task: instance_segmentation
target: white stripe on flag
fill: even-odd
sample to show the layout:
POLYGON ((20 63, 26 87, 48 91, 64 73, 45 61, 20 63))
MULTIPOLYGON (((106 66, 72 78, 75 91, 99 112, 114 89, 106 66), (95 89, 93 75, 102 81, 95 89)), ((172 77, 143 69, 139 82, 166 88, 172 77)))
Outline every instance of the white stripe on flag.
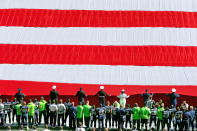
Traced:
POLYGON ((197 29, 193 28, 148 28, 150 27, 144 28, 88 28, 79 27, 61 28, 45 28, 23 27, 0 27, 0 44, 38 44, 61 45, 123 45, 138 45, 136 46, 145 45, 157 45, 188 46, 197 46, 197 39, 196 35, 197 33, 197 29))
POLYGON ((197 80, 196 82, 197 74, 197 67, 157 67, 150 67, 146 66, 142 67, 136 66, 117 66, 95 65, 40 65, 42 64, 34 65, 25 65, 19 64, 15 65, 9 64, 0 64, 0 80, 16 80, 48 82, 76 83, 87 84, 98 84, 121 85, 197 85, 197 80))
POLYGON ((158 11, 193 11, 191 12, 197 11, 197 0, 1 0, 0 3, 0 9, 15 8, 37 9, 61 9, 70 10, 74 9, 79 10, 137 10, 158 11))

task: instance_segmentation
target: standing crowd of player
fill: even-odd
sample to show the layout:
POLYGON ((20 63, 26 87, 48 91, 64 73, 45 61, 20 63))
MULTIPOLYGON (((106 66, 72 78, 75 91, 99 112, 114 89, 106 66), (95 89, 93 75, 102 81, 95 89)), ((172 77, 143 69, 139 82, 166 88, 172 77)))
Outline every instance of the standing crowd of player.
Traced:
POLYGON ((53 90, 50 94, 51 98, 48 102, 42 96, 40 101, 34 100, 29 99, 28 105, 23 99, 24 95, 20 91, 16 94, 16 98, 11 102, 7 99, 4 103, 0 98, 0 111, 1 125, 5 127, 8 118, 9 125, 10 124, 16 121, 19 127, 21 126, 28 127, 32 128, 33 126, 40 125, 43 119, 45 125, 50 125, 53 129, 57 126, 64 126, 69 125, 69 129, 75 129, 81 125, 80 123, 84 123, 86 128, 116 128, 122 130, 127 129, 134 129, 138 130, 143 129, 151 129, 153 124, 158 129, 156 130, 162 129, 166 126, 169 131, 172 124, 175 130, 188 130, 191 128, 193 131, 195 127, 194 122, 197 114, 193 106, 189 106, 184 100, 180 107, 176 106, 177 102, 175 98, 180 96, 174 92, 176 92, 175 88, 172 90, 173 94, 169 94, 171 107, 165 107, 163 101, 156 102, 152 99, 152 95, 149 94, 147 89, 145 94, 141 94, 144 98, 144 106, 140 108, 136 102, 132 107, 128 104, 126 104, 126 100, 129 96, 126 95, 122 89, 122 93, 117 97, 120 98, 120 102, 115 101, 112 105, 108 100, 105 106, 105 95, 109 95, 103 91, 103 87, 101 87, 101 90, 95 95, 99 95, 99 101, 100 105, 98 108, 94 105, 91 106, 88 100, 85 103, 84 98, 86 93, 82 91, 82 87, 77 93, 76 96, 78 96, 79 104, 75 107, 75 103, 70 101, 69 98, 64 104, 61 98, 58 102, 57 96, 59 95, 54 86, 53 90), (69 119, 69 121, 66 120, 69 119))

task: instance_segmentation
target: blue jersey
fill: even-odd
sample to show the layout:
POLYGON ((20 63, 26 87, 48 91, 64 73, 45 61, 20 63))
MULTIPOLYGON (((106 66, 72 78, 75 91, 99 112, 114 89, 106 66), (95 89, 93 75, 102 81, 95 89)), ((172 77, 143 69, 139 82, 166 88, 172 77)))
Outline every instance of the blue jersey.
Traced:
POLYGON ((180 120, 181 119, 181 115, 184 113, 181 111, 176 111, 175 114, 175 118, 176 120, 180 120))
POLYGON ((98 118, 100 119, 104 119, 105 113, 105 108, 103 107, 99 107, 98 109, 97 107, 98 118))
POLYGON ((124 116, 126 115, 125 109, 119 109, 118 111, 118 115, 120 120, 124 120, 124 116))
POLYGON ((113 116, 117 116, 118 110, 118 108, 113 107, 112 110, 112 114, 113 116))
POLYGON ((75 119, 76 117, 77 112, 77 108, 74 106, 72 106, 70 107, 69 116, 75 119))
POLYGON ((39 104, 41 103, 37 102, 34 102, 35 106, 36 106, 35 113, 38 114, 39 112, 39 104))
POLYGON ((95 108, 91 108, 90 110, 91 114, 91 116, 96 117, 97 113, 96 114, 96 109, 95 108))
POLYGON ((162 114, 163 116, 163 118, 168 119, 170 116, 170 111, 168 110, 164 110, 162 114))
POLYGON ((191 114, 191 121, 194 121, 195 116, 195 112, 196 111, 192 110, 188 112, 191 114))
POLYGON ((152 108, 151 111, 151 116, 156 116, 157 114, 157 108, 155 107, 156 108, 152 108))
POLYGON ((19 103, 16 101, 14 101, 11 103, 12 109, 16 109, 16 105, 19 103))
POLYGON ((4 111, 5 113, 10 112, 11 107, 11 103, 9 102, 5 102, 3 103, 4 105, 4 111))
POLYGON ((191 120, 191 116, 190 112, 186 111, 188 112, 184 112, 183 115, 183 121, 187 121, 191 120))
POLYGON ((130 108, 126 108, 125 111, 125 113, 127 117, 131 117, 132 111, 132 109, 130 108))
POLYGON ((66 110, 66 112, 69 113, 69 110, 72 105, 72 103, 65 103, 67 102, 64 103, 66 110))
POLYGON ((112 107, 110 106, 105 106, 105 110, 106 114, 111 114, 112 107))
POLYGON ((28 115, 28 106, 22 106, 20 107, 22 115, 28 115))

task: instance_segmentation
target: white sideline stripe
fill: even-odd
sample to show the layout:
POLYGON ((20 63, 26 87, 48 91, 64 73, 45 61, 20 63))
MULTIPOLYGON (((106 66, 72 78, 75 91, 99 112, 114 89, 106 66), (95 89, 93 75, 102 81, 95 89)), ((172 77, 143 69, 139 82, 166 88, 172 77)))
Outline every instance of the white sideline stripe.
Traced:
POLYGON ((55 9, 70 10, 74 9, 75 10, 136 10, 157 11, 189 11, 193 12, 197 11, 197 0, 0 0, 0 9, 18 8, 35 9, 55 9))
POLYGON ((138 46, 143 45, 162 45, 167 46, 165 45, 178 46, 197 46, 197 29, 193 28, 153 28, 147 27, 139 28, 141 27, 135 28, 98 28, 80 27, 60 28, 54 27, 46 28, 24 27, 0 27, 0 44, 34 44, 57 45, 122 45, 120 46, 127 45, 134 45, 138 46))
POLYGON ((118 66, 96 65, 48 65, 38 64, 34 65, 12 64, 0 64, 0 80, 19 80, 30 81, 51 82, 70 83, 93 84, 98 84, 121 85, 197 85, 197 80, 196 82, 197 74, 197 67, 162 67, 156 66, 158 67, 144 66, 143 67, 137 66, 118 66))

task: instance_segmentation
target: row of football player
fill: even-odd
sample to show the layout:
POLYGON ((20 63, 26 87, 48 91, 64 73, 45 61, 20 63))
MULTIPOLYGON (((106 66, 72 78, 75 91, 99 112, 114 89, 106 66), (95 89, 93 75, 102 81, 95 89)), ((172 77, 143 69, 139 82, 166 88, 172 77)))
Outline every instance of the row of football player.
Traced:
POLYGON ((124 124, 127 129, 128 122, 131 128, 131 117, 133 121, 133 125, 137 125, 138 130, 140 125, 147 127, 147 123, 150 118, 150 127, 153 121, 159 129, 161 123, 162 129, 166 123, 169 128, 173 119, 176 127, 182 128, 180 125, 190 126, 194 120, 195 112, 192 107, 190 107, 189 116, 186 120, 185 116, 189 115, 187 114, 188 104, 184 101, 181 107, 182 111, 177 107, 177 111, 175 107, 167 108, 167 106, 164 110, 164 105, 162 101, 155 103, 151 98, 141 109, 136 102, 135 105, 132 109, 128 104, 124 109, 123 105, 118 103, 116 100, 111 107, 109 101, 105 107, 101 106, 96 109, 94 105, 92 106, 89 105, 89 101, 86 101, 86 104, 83 106, 81 102, 76 108, 73 101, 72 104, 69 99, 63 104, 63 100, 60 100, 59 104, 55 104, 55 101, 50 101, 47 103, 42 96, 39 102, 35 98, 34 102, 30 99, 28 104, 25 103, 27 102, 19 103, 15 100, 12 102, 7 101, 2 103, 2 100, 0 100, 0 110, 1 124, 3 125, 6 121, 7 115, 10 123, 11 123, 11 111, 12 113, 12 121, 14 122, 16 116, 19 127, 22 123, 25 126, 30 125, 30 127, 35 124, 36 125, 41 123, 42 116, 44 116, 44 120, 45 124, 49 124, 53 127, 57 126, 56 125, 56 121, 58 118, 58 126, 62 125, 63 127, 66 122, 67 117, 69 116, 69 128, 76 128, 76 123, 83 122, 83 117, 84 117, 86 127, 89 128, 89 126, 96 127, 96 120, 99 124, 98 127, 101 128, 107 127, 107 123, 109 123, 109 127, 123 128, 124 124), (104 123, 104 118, 105 120, 105 126, 104 123))

